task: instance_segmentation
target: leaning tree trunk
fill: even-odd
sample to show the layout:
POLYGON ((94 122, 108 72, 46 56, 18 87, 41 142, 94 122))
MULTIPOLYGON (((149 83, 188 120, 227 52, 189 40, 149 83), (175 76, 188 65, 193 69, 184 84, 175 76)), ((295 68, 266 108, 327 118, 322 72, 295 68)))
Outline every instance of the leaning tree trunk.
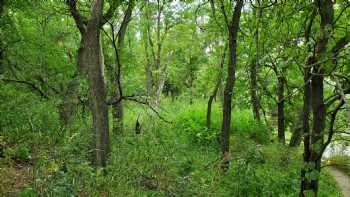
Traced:
POLYGON ((237 0, 236 3, 231 21, 227 23, 229 35, 229 52, 228 69, 228 73, 224 93, 223 112, 223 116, 221 136, 221 142, 222 162, 221 166, 224 171, 227 171, 229 167, 229 163, 230 157, 229 153, 230 137, 231 110, 232 94, 235 81, 235 74, 237 58, 236 49, 237 51, 237 35, 239 27, 240 18, 241 12, 243 5, 243 0, 237 0))
POLYGON ((207 129, 210 129, 211 127, 211 120, 212 104, 216 96, 220 86, 223 76, 223 69, 222 71, 225 61, 227 46, 227 44, 226 43, 224 49, 223 54, 220 61, 220 69, 219 74, 217 79, 216 84, 212 93, 209 97, 207 107, 206 121, 206 125, 207 129))

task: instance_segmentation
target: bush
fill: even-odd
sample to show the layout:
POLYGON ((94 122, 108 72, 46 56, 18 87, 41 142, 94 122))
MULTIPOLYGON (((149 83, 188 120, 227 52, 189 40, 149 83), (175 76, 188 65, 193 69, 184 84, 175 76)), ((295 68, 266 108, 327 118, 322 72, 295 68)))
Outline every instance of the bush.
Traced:
MULTIPOLYGON (((179 112, 175 120, 177 124, 177 127, 181 128, 184 133, 188 136, 191 141, 197 144, 206 145, 218 145, 219 136, 221 129, 221 117, 222 115, 218 105, 213 105, 212 115, 211 122, 211 128, 209 129, 206 128, 206 112, 205 103, 199 103, 191 106, 179 112)), ((270 135, 266 126, 262 123, 255 121, 252 114, 249 110, 233 110, 232 114, 231 129, 231 134, 243 137, 248 137, 261 144, 267 144, 270 140, 270 135)))
POLYGON ((24 189, 19 193, 19 197, 36 197, 37 195, 33 189, 34 188, 28 187, 24 189))
POLYGON ((15 159, 25 162, 29 160, 31 155, 30 154, 30 150, 25 144, 21 144, 17 146, 15 150, 15 159))

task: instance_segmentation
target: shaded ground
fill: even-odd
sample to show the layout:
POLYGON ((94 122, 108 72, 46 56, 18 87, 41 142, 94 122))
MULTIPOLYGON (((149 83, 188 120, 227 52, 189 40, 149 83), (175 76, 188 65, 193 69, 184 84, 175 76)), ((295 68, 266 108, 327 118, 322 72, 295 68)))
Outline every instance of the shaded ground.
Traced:
POLYGON ((18 193, 24 188, 30 184, 32 178, 31 173, 32 175, 32 168, 28 166, 19 164, 14 165, 16 166, 10 167, 6 167, 0 166, 0 196, 17 196, 18 193))
POLYGON ((350 197, 350 177, 340 170, 335 167, 331 166, 332 167, 328 167, 328 169, 330 173, 334 178, 341 189, 342 193, 344 197, 350 197))

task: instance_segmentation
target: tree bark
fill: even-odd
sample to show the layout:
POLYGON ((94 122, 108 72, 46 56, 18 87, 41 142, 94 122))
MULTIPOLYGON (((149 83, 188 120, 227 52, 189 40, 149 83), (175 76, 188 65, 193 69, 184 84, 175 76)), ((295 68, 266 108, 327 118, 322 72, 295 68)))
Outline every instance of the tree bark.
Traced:
POLYGON ((79 85, 78 76, 74 76, 68 84, 68 86, 64 97, 63 102, 59 107, 59 115, 60 119, 63 124, 64 125, 68 125, 75 111, 76 107, 78 103, 78 97, 77 92, 79 85))
POLYGON ((159 106, 160 105, 160 101, 164 85, 167 75, 166 76, 167 69, 167 65, 163 63, 165 65, 161 65, 161 61, 162 41, 160 36, 161 26, 161 17, 163 10, 164 6, 162 3, 162 6, 160 0, 157 0, 157 15, 156 20, 157 18, 156 29, 156 45, 157 43, 156 52, 155 62, 156 74, 156 81, 154 93, 154 102, 155 106, 159 106))
POLYGON ((122 66, 121 61, 122 51, 124 43, 125 34, 126 34, 127 27, 131 19, 132 12, 134 5, 133 1, 129 1, 128 7, 126 11, 125 12, 124 17, 117 35, 118 36, 117 40, 117 44, 115 43, 114 28, 112 28, 112 35, 113 41, 112 39, 114 49, 115 51, 116 61, 114 78, 113 89, 113 96, 116 102, 112 105, 113 127, 113 133, 118 135, 122 133, 123 131, 123 116, 124 112, 123 107, 122 93, 121 70, 122 66))
MULTIPOLYGON (((229 167, 229 163, 230 157, 229 153, 230 139, 230 130, 231 114, 231 110, 232 94, 235 81, 235 74, 237 58, 236 49, 237 51, 237 35, 239 27, 241 11, 243 6, 243 0, 237 0, 236 3, 231 21, 227 21, 227 16, 226 18, 225 16, 229 34, 229 55, 227 76, 225 88, 224 93, 223 112, 223 116, 221 136, 221 141, 222 163, 221 167, 225 171, 227 171, 229 167)), ((224 13, 226 17, 225 11, 224 12, 224 13)))
MULTIPOLYGON (((304 149, 303 158, 305 164, 309 163, 311 153, 310 152, 310 126, 309 122, 311 106, 311 67, 315 61, 314 54, 311 47, 308 47, 309 54, 306 61, 304 69, 304 81, 303 79, 304 84, 303 93, 304 93, 303 98, 303 105, 302 132, 304 137, 303 140, 304 149)), ((306 180, 306 174, 308 169, 303 167, 301 170, 301 177, 300 196, 304 196, 304 191, 310 188, 310 184, 306 180)), ((316 15, 316 8, 315 6, 311 14, 311 18, 309 19, 308 23, 305 28, 305 39, 307 44, 309 43, 312 24, 316 15)))
POLYGON ((109 17, 111 17, 113 12, 114 6, 111 6, 110 9, 104 17, 103 14, 103 8, 104 0, 94 0, 92 3, 91 15, 89 20, 84 19, 80 14, 76 6, 76 0, 66 0, 66 3, 69 7, 70 12, 74 19, 77 27, 81 34, 81 44, 78 53, 78 68, 85 71, 87 73, 89 92, 89 103, 92 114, 93 124, 92 123, 93 137, 93 156, 92 163, 97 167, 102 167, 106 166, 108 154, 109 154, 109 131, 108 112, 108 108, 106 100, 107 96, 107 90, 104 75, 104 59, 102 49, 102 44, 101 40, 100 29, 109 17))
POLYGON ((252 63, 250 65, 250 85, 251 99, 252 109, 254 117, 255 120, 260 121, 260 110, 259 99, 257 93, 258 86, 257 82, 258 68, 258 63, 256 59, 254 59, 252 63))
MULTIPOLYGON (((145 65, 146 83, 146 87, 148 95, 152 101, 150 102, 157 108, 160 104, 161 97, 167 76, 167 63, 162 57, 162 48, 163 44, 168 32, 172 26, 168 24, 166 20, 162 21, 162 14, 166 1, 157 0, 157 10, 155 26, 155 42, 153 42, 151 34, 151 25, 146 21, 146 26, 143 30, 143 34, 145 46, 146 63, 145 65), (162 28, 165 30, 162 32, 162 28), (164 23, 162 26, 163 21, 164 23)), ((148 21, 152 20, 149 14, 148 5, 149 1, 147 0, 145 2, 145 8, 144 16, 148 21)))
POLYGON ((106 166, 107 158, 108 153, 109 155, 109 132, 108 111, 108 107, 106 101, 107 95, 107 91, 106 84, 104 76, 104 59, 102 51, 102 45, 100 32, 100 28, 102 21, 103 0, 95 0, 93 4, 92 9, 91 18, 87 25, 85 48, 85 59, 88 70, 89 100, 90 107, 92 112, 93 119, 94 139, 95 137, 94 143, 95 147, 94 156, 94 164, 97 166, 106 166))
POLYGON ((222 71, 225 61, 227 46, 227 45, 226 43, 224 49, 223 54, 220 61, 220 68, 219 75, 218 75, 214 89, 211 95, 209 96, 207 108, 206 121, 206 125, 207 129, 210 129, 211 127, 211 119, 212 103, 217 94, 219 88, 222 81, 223 75, 223 69, 222 71))
POLYGON ((312 123, 313 125, 310 140, 303 142, 308 144, 306 150, 304 147, 304 162, 306 167, 304 167, 304 173, 302 177, 302 182, 300 196, 307 196, 309 194, 317 196, 319 185, 319 174, 321 170, 321 160, 323 152, 322 148, 324 145, 323 138, 326 119, 326 110, 324 102, 324 87, 323 83, 324 77, 324 71, 320 62, 323 55, 326 53, 328 41, 332 30, 333 16, 333 2, 330 0, 318 0, 314 2, 320 16, 321 16, 320 27, 320 33, 316 41, 316 51, 312 63, 306 66, 312 66, 311 83, 311 89, 310 94, 313 119, 312 123), (305 155, 310 156, 305 159, 305 155))
POLYGON ((293 121, 293 132, 289 143, 289 147, 296 147, 300 145, 302 140, 303 134, 303 120, 304 116, 303 111, 302 109, 295 121, 293 121))
MULTIPOLYGON (((305 164, 310 162, 310 158, 311 153, 310 148, 310 126, 309 122, 311 106, 311 81, 310 79, 311 75, 311 71, 310 67, 314 62, 314 57, 310 56, 307 61, 306 66, 304 69, 304 93, 303 100, 304 98, 303 111, 303 129, 304 141, 303 139, 304 148, 303 159, 305 164)), ((301 173, 301 189, 300 196, 304 196, 303 192, 311 187, 310 183, 308 182, 306 178, 306 174, 308 170, 307 168, 302 168, 301 173)))
MULTIPOLYGON (((5 70, 4 61, 5 52, 3 40, 4 39, 0 33, 0 40, 1 38, 0 42, 0 75, 4 73, 5 70)), ((0 0, 0 19, 2 19, 5 14, 5 0, 0 0)))
POLYGON ((278 88, 277 92, 278 96, 278 104, 277 102, 278 110, 278 138, 281 143, 285 144, 285 122, 284 103, 284 77, 282 76, 278 76, 278 88))
POLYGON ((260 20, 262 13, 262 8, 258 7, 256 12, 256 26, 255 37, 256 53, 255 57, 253 61, 250 65, 250 85, 251 97, 252 109, 254 117, 254 119, 260 122, 261 119, 260 114, 260 103, 258 95, 258 75, 259 69, 260 51, 259 36, 260 20))

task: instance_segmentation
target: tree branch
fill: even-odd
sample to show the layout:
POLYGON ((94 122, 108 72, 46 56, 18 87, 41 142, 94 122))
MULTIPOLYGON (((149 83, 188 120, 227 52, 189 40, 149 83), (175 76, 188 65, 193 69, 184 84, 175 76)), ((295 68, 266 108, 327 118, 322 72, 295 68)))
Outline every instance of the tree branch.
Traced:
POLYGON ((78 9, 77 10, 77 5, 76 0, 66 0, 66 4, 68 5, 70 13, 74 19, 77 27, 82 35, 86 33, 86 29, 87 19, 86 19, 83 17, 81 15, 78 9))

